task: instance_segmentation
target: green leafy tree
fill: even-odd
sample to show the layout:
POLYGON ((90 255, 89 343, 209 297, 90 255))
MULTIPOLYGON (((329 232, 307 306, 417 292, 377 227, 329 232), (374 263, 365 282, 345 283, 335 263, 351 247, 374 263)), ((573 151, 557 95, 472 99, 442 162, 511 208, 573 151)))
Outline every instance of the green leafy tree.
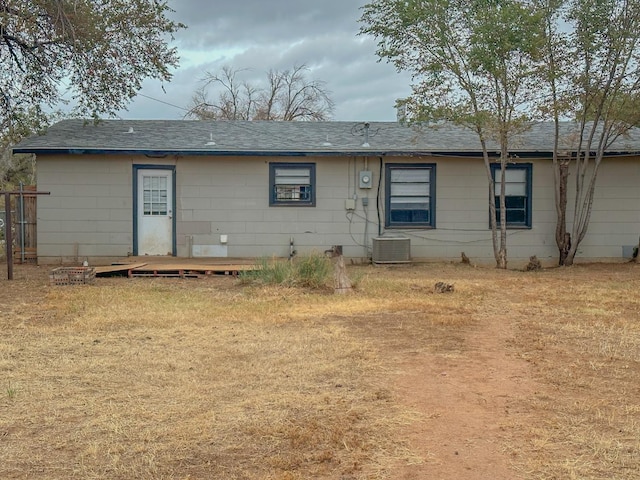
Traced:
POLYGON ((12 154, 11 147, 26 137, 42 130, 47 126, 49 119, 57 118, 57 115, 52 115, 43 117, 37 113, 35 108, 31 108, 28 112, 14 112, 14 121, 11 123, 7 122, 6 126, 0 136, 0 190, 11 190, 16 189, 19 184, 32 185, 35 181, 35 156, 31 154, 12 154))
POLYGON ((444 119, 468 127, 476 133, 482 150, 489 189, 489 207, 494 255, 498 267, 507 268, 507 244, 505 192, 505 177, 506 165, 511 159, 509 152, 514 136, 529 128, 531 93, 535 91, 533 78, 542 45, 541 40, 542 16, 528 3, 516 0, 377 0, 363 6, 361 34, 373 35, 378 41, 377 56, 393 63, 398 69, 412 72, 416 80, 411 97, 402 101, 409 119, 419 121, 444 119), (490 163, 497 160, 500 164, 499 184, 494 181, 490 163), (489 146, 491 141, 498 142, 500 154, 497 159, 493 158, 489 146), (499 218, 496 218, 495 185, 499 187, 499 218))
POLYGON ((553 119, 556 125, 553 160, 557 219, 556 242, 559 249, 559 265, 572 265, 578 248, 586 235, 592 211, 597 178, 605 153, 612 143, 640 122, 640 2, 633 0, 538 0, 537 5, 545 14, 545 61, 541 63, 540 77, 547 90, 538 106, 545 117, 553 119), (575 129, 571 132, 563 132, 559 127, 562 117, 575 120, 575 129), (570 201, 569 178, 574 177, 573 210, 567 211, 570 201))
POLYGON ((168 45, 168 41, 183 25, 166 17, 171 12, 165 0, 0 0, 0 144, 0 184, 5 185, 29 182, 33 175, 33 160, 24 156, 11 157, 9 147, 21 139, 46 127, 53 116, 52 112, 59 104, 67 103, 72 105, 71 116, 98 118, 124 108, 140 89, 145 78, 154 78, 169 82, 171 75, 170 69, 178 64, 177 51, 168 45))
POLYGON ((126 106, 139 90, 145 77, 168 81, 171 77, 170 68, 177 65, 178 57, 175 48, 169 47, 167 41, 176 31, 184 26, 166 17, 170 10, 165 0, 2 0, 0 4, 0 128, 1 134, 25 118, 37 119, 36 123, 46 121, 45 112, 65 100, 73 103, 75 115, 97 118, 102 115, 109 115, 126 106))

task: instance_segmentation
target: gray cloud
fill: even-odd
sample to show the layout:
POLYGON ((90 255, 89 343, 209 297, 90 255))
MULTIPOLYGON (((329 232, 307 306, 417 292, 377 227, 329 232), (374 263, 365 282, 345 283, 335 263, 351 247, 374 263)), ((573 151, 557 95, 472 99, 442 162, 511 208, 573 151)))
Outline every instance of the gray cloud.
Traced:
POLYGON ((244 0, 211 2, 206 0, 172 0, 172 5, 175 11, 174 17, 191 27, 181 36, 187 47, 204 48, 217 48, 231 45, 286 41, 324 32, 353 30, 354 35, 357 31, 357 20, 360 16, 359 9, 363 2, 359 0, 244 0))
POLYGON ((334 120, 362 120, 379 121, 395 119, 394 101, 410 93, 410 77, 407 73, 398 74, 392 65, 377 62, 374 39, 358 36, 360 9, 366 0, 238 0, 234 2, 203 0, 172 0, 173 18, 189 26, 186 30, 178 32, 174 43, 181 56, 181 67, 175 71, 173 79, 169 84, 161 85, 157 82, 145 82, 142 92, 134 101, 127 112, 119 113, 124 118, 181 118, 205 72, 219 73, 224 65, 244 70, 241 79, 254 83, 263 79, 269 69, 285 70, 304 63, 309 68, 308 77, 324 81, 336 105, 334 120))

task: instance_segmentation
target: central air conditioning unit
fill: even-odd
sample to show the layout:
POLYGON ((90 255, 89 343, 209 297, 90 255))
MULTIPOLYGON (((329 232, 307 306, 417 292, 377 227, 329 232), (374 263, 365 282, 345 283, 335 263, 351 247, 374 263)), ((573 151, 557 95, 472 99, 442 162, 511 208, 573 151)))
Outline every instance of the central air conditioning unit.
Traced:
POLYGON ((384 236, 372 238, 373 246, 372 260, 374 264, 406 263, 410 263, 410 239, 405 237, 397 236, 384 236))

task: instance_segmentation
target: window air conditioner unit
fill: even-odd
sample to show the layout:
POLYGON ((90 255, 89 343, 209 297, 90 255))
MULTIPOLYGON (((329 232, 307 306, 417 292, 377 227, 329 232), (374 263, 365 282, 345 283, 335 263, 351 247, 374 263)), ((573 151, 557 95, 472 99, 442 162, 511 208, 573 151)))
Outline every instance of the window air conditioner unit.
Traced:
POLYGON ((372 239, 373 247, 372 260, 374 264, 395 263, 410 263, 410 239, 405 237, 387 236, 389 237, 376 237, 372 239))

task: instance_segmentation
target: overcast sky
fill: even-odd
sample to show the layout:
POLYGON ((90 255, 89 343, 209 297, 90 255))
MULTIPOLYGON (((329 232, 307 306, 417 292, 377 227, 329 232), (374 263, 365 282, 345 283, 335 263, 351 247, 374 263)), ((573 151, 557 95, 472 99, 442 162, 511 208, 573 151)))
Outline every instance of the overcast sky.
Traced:
POLYGON ((219 73, 223 66, 246 70, 240 79, 252 82, 264 79, 268 70, 286 70, 303 63, 308 66, 307 78, 325 82, 335 104, 333 120, 350 121, 396 121, 395 100, 410 94, 410 75, 396 72, 393 66, 384 62, 378 62, 373 39, 357 35, 359 28, 360 8, 367 0, 169 0, 174 11, 173 18, 187 25, 188 29, 178 32, 174 43, 181 57, 180 68, 175 71, 172 82, 146 81, 140 95, 133 102, 127 111, 120 112, 120 117, 128 119, 177 119, 182 118, 193 94, 206 72, 219 73))

